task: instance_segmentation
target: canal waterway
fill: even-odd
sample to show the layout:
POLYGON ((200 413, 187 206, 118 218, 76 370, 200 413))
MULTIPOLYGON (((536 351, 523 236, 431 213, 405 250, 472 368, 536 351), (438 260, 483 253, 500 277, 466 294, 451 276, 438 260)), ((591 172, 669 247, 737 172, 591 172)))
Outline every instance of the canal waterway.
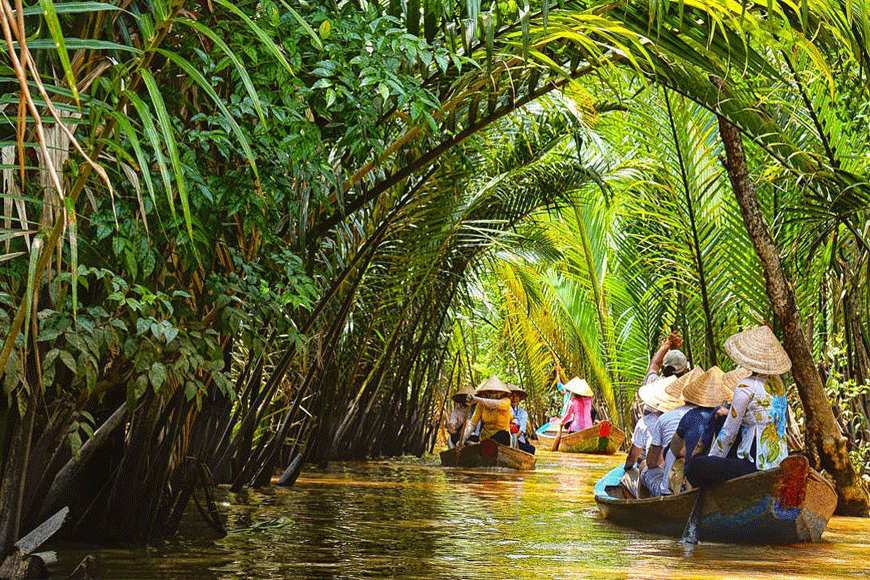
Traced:
POLYGON ((777 547, 758 547, 703 543, 688 552, 677 540, 618 528, 600 517, 591 493, 595 481, 620 462, 620 458, 541 452, 536 472, 440 468, 437 456, 330 464, 326 469, 308 468, 292 489, 272 488, 235 494, 221 488, 217 499, 231 531, 224 539, 210 539, 204 530, 189 526, 179 538, 148 549, 94 549, 62 545, 60 572, 67 572, 88 552, 97 555, 104 580, 350 579, 388 577, 430 579, 500 579, 655 578, 678 579, 765 578, 870 578, 870 519, 833 518, 820 544, 777 547))

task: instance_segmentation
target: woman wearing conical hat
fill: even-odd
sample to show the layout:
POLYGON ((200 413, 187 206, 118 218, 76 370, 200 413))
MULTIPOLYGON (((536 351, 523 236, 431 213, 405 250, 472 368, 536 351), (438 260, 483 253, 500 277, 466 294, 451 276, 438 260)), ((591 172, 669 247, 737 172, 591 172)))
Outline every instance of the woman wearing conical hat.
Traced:
POLYGON ((455 404, 446 424, 449 435, 448 446, 452 448, 458 443, 461 436, 463 427, 469 415, 468 395, 473 395, 474 391, 471 386, 465 386, 453 395, 452 399, 455 404))
POLYGON ((505 446, 510 446, 511 441, 509 429, 513 416, 511 409, 510 391, 504 383, 496 376, 492 376, 477 389, 474 394, 468 396, 468 404, 475 403, 476 407, 472 417, 469 421, 462 439, 463 444, 467 441, 478 422, 482 425, 479 440, 491 439, 505 446))
POLYGON ((577 432, 591 427, 593 423, 591 415, 592 407, 593 392, 586 381, 577 377, 573 377, 565 386, 566 391, 571 393, 571 397, 567 411, 560 421, 561 425, 568 426, 568 434, 577 432))
POLYGON ((706 486, 761 470, 775 468, 788 454, 786 435, 787 407, 784 386, 779 376, 792 368, 790 359, 770 328, 761 326, 731 336, 724 344, 724 349, 732 360, 752 374, 738 382, 733 394, 732 405, 721 431, 713 442, 708 456, 694 459, 690 481, 693 486, 706 486), (743 434, 734 458, 728 457, 738 433, 743 434))

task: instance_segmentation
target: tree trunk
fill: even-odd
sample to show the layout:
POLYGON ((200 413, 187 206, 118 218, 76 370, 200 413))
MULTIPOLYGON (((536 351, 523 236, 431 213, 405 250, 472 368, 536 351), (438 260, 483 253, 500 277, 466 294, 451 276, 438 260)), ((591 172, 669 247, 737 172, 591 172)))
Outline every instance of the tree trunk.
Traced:
POLYGON ((763 266, 768 297, 783 329, 783 344, 792 361, 792 371, 806 416, 806 445, 811 465, 818 470, 825 469, 835 478, 838 495, 837 513, 843 515, 856 515, 867 516, 870 512, 870 498, 864 484, 849 458, 846 439, 842 435, 835 419, 820 376, 814 363, 792 287, 784 272, 780 257, 755 193, 755 188, 748 171, 740 134, 738 129, 720 117, 719 126, 726 153, 726 168, 750 238, 763 266))

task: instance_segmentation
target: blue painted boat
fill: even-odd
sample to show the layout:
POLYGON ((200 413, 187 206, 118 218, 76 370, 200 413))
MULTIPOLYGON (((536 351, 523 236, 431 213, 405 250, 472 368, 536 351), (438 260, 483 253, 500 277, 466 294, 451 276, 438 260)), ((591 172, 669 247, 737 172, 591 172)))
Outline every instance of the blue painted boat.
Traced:
MULTIPOLYGON (((796 455, 787 458, 775 469, 754 473, 707 488, 699 516, 699 540, 759 544, 789 544, 819 541, 836 506, 837 496, 833 485, 810 467, 805 457, 796 455)), ((617 524, 642 531, 680 537, 694 506, 698 489, 663 497, 644 499, 626 499, 619 482, 624 472, 621 465, 603 477, 594 488, 595 500, 604 517, 617 524)))

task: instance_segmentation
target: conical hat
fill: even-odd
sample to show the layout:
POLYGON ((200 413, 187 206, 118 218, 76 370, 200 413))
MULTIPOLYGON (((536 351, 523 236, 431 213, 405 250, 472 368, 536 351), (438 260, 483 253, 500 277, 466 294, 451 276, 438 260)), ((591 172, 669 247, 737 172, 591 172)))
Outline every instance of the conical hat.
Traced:
POLYGON ((686 386, 683 390, 682 395, 685 402, 697 405, 701 407, 714 407, 719 405, 725 401, 730 400, 733 392, 725 388, 723 384, 723 379, 724 373, 719 367, 715 366, 707 370, 705 373, 696 375, 686 386))
POLYGON ((645 404, 662 413, 669 411, 681 405, 683 401, 679 398, 674 398, 667 394, 666 388, 678 379, 673 374, 672 376, 655 380, 644 385, 638 390, 638 395, 645 404))
POLYGON ((452 396, 453 400, 458 403, 464 403, 468 395, 474 394, 474 390, 471 386, 467 385, 463 387, 452 396))
POLYGON ((568 391, 579 396, 586 397, 593 397, 594 394, 591 388, 585 380, 576 376, 563 386, 568 391))
POLYGON ((495 392, 510 393, 510 391, 504 383, 494 374, 477 388, 474 394, 479 395, 484 392, 495 392))
POLYGON ((666 393, 673 398, 682 398, 683 389, 688 385, 688 383, 704 373, 703 369, 699 367, 694 367, 694 368, 685 373, 667 386, 666 393))
POLYGON ((519 387, 513 384, 507 384, 508 389, 513 393, 516 393, 520 395, 522 399, 523 399, 527 398, 528 394, 526 391, 519 387))
POLYGON ((765 375, 779 375, 789 371, 791 367, 791 362, 787 354, 771 329, 765 325, 731 335, 724 343, 724 350, 735 363, 751 371, 765 375))
POLYGON ((733 393, 740 381, 750 376, 752 372, 742 367, 737 367, 736 369, 726 372, 723 376, 722 382, 724 387, 733 393))

